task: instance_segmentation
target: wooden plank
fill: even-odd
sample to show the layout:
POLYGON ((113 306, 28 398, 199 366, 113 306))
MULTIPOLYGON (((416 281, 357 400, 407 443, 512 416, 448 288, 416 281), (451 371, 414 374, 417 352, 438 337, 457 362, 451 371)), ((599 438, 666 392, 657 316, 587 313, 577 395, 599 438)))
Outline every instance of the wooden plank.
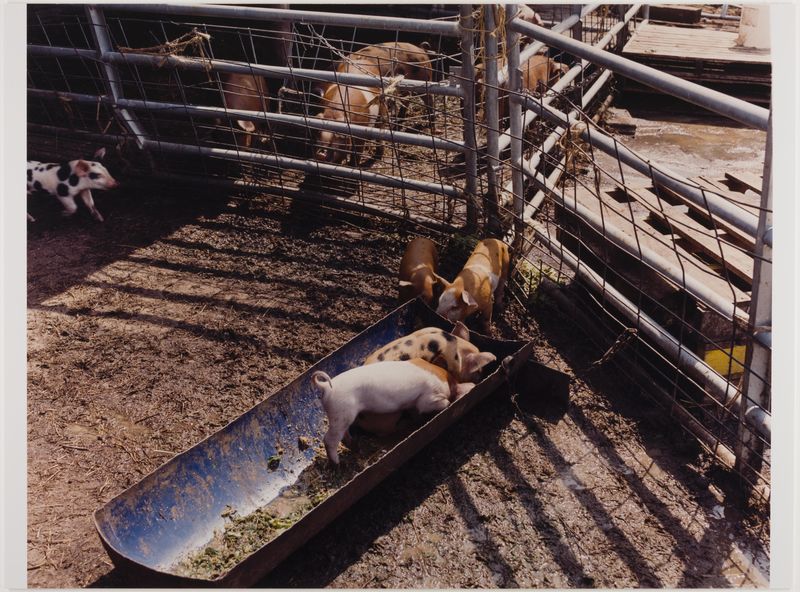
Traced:
POLYGON ((739 192, 733 191, 721 181, 705 176, 699 176, 691 180, 708 189, 720 194, 728 200, 747 212, 759 216, 761 200, 760 195, 756 195, 752 193, 739 192))
MULTIPOLYGON (((723 230, 741 242, 746 248, 755 249, 755 238, 732 224, 717 217, 712 217, 707 209, 703 206, 690 201, 666 187, 659 185, 658 189, 670 197, 683 203, 704 219, 712 222, 718 230, 723 230)), ((694 179, 690 179, 696 182, 694 179)))
POLYGON ((733 246, 717 240, 713 235, 713 230, 708 229, 681 211, 680 207, 669 206, 654 193, 645 187, 640 188, 628 188, 627 194, 647 206, 655 216, 669 224, 672 231, 683 237, 696 248, 720 263, 727 271, 751 285, 754 263, 752 257, 733 246))
POLYGON ((687 276, 691 276, 711 289, 723 298, 738 305, 750 303, 750 296, 729 282, 722 278, 708 266, 684 248, 668 241, 654 228, 645 228, 641 221, 632 221, 628 206, 616 203, 610 195, 603 193, 602 207, 596 196, 588 191, 578 191, 577 195, 578 203, 597 215, 602 215, 604 224, 615 228, 633 240, 634 244, 638 244, 642 250, 649 250, 684 270, 687 276))
POLYGON ((746 172, 739 172, 733 173, 725 172, 725 178, 740 186, 744 186, 761 195, 762 191, 762 186, 763 180, 761 176, 746 172))
POLYGON ((737 32, 715 30, 706 28, 694 29, 647 23, 639 26, 623 49, 623 54, 629 57, 638 56, 668 56, 693 61, 700 57, 708 61, 762 64, 771 65, 770 51, 737 47, 736 42, 738 36, 737 32))

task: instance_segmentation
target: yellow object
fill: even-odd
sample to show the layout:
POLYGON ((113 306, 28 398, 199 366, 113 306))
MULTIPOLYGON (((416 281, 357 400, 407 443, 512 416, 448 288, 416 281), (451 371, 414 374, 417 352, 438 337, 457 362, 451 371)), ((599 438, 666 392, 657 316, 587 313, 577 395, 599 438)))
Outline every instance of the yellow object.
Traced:
POLYGON ((747 348, 743 345, 736 345, 731 349, 718 349, 705 352, 705 361, 710 367, 723 376, 743 373, 744 369, 743 365, 747 348))

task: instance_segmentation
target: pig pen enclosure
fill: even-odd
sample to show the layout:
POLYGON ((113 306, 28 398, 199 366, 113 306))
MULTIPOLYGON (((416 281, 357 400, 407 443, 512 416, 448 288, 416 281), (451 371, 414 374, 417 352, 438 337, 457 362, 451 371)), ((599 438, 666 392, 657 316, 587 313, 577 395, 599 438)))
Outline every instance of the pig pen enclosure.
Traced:
MULTIPOLYGON (((490 338, 533 341, 533 358, 567 375, 568 393, 556 372, 500 388, 255 584, 274 587, 698 587, 767 586, 769 570, 771 217, 769 111, 619 56, 639 27, 652 23, 647 5, 535 5, 540 21, 513 5, 388 5, 270 7, 121 5, 31 5, 28 10, 28 157, 51 163, 89 156, 99 145, 108 147, 107 165, 123 188, 94 197, 107 222, 94 224, 85 211, 63 220, 51 200, 31 198, 28 250, 28 584, 35 587, 140 586, 143 582, 110 562, 96 534, 92 513, 173 457, 224 427, 397 307, 397 269, 408 240, 425 235, 438 244, 441 275, 455 277, 478 238, 499 237, 512 247, 513 271, 504 311, 496 316, 490 338), (712 142, 751 142, 756 173, 662 162, 641 150, 641 140, 616 137, 602 115, 626 81, 635 81, 723 116, 712 142), (358 61, 381 43, 385 53, 358 61), (366 89, 358 106, 351 89, 366 89)), ((654 135, 692 158, 692 144, 670 144, 674 121, 654 135)), ((200 577, 211 580, 243 554, 221 558, 200 577)), ((290 531, 290 517, 273 508, 277 532, 290 531)), ((721 30, 726 24, 707 5, 703 18, 721 30)))

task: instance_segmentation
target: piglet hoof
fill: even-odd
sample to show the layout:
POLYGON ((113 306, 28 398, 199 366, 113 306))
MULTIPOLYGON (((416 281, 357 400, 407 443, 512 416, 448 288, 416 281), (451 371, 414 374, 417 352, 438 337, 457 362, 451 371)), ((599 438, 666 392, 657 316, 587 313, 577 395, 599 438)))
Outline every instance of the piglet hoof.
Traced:
POLYGON ((93 210, 95 211, 92 211, 92 216, 96 221, 101 223, 105 221, 102 215, 97 210, 93 210))
POLYGON ((29 214, 27 214, 27 220, 30 222, 34 222, 36 221, 34 217, 29 214))

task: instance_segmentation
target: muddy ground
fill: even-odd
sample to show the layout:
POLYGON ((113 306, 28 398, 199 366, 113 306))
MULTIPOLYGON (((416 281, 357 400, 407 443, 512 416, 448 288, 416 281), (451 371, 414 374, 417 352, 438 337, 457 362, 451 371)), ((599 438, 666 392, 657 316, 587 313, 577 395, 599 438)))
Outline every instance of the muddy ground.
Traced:
MULTIPOLYGON (((170 458, 225 425, 396 306, 396 272, 406 237, 397 226, 381 221, 337 215, 268 198, 242 199, 131 188, 96 199, 107 223, 95 224, 84 211, 67 221, 41 210, 28 238, 28 582, 30 587, 138 586, 110 564, 91 523, 94 510, 170 458)), ((539 391, 540 411, 535 415, 515 407, 505 392, 491 397, 295 553, 259 585, 273 587, 714 587, 767 585, 769 545, 767 515, 741 515, 730 501, 731 480, 659 409, 621 379, 612 364, 589 371, 588 366, 603 354, 544 298, 529 315, 514 300, 496 327, 497 336, 534 339, 537 358, 573 376, 570 403, 565 409, 539 391)))

